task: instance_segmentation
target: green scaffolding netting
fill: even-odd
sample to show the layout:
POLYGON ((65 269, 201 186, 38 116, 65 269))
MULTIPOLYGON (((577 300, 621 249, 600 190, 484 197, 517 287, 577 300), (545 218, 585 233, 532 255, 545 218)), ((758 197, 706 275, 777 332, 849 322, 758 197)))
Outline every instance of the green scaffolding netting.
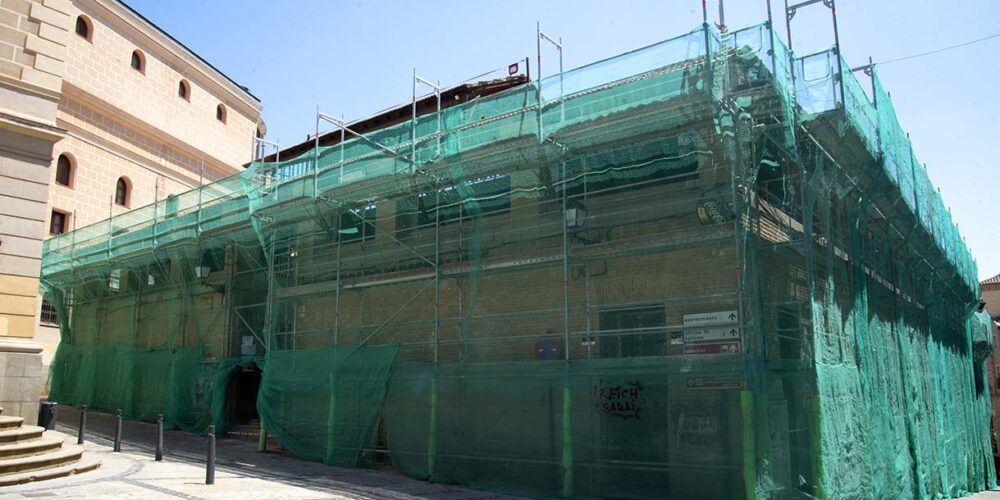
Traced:
POLYGON ((416 478, 538 497, 667 498, 934 498, 958 496, 995 485, 989 428, 990 398, 983 362, 993 348, 987 313, 976 312, 979 294, 975 262, 905 133, 875 70, 860 82, 833 48, 800 57, 787 49, 766 23, 722 34, 706 28, 543 79, 444 105, 444 109, 363 134, 325 134, 322 145, 283 162, 254 162, 246 171, 45 241, 41 285, 60 317, 62 341, 52 364, 51 399, 148 421, 163 413, 167 427, 224 435, 257 425, 288 451, 304 459, 342 466, 389 467, 416 478))

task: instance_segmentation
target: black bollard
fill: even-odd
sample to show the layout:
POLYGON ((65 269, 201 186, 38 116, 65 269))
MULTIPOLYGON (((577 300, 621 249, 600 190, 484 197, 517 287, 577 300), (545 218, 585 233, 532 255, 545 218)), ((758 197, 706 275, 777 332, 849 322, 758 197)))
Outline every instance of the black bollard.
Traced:
POLYGON ((157 418, 157 431, 156 440, 155 457, 155 461, 162 461, 163 455, 163 415, 158 413, 157 418))
POLYGON ((206 481, 207 486, 215 483, 215 457, 216 445, 215 428, 213 424, 208 427, 208 445, 207 458, 206 481))
POLYGON ((122 430, 122 410, 118 409, 115 415, 115 434, 113 450, 115 452, 121 452, 122 430))
POLYGON ((79 422, 78 435, 77 444, 81 446, 84 442, 84 437, 86 425, 86 418, 87 406, 82 404, 81 408, 79 422))

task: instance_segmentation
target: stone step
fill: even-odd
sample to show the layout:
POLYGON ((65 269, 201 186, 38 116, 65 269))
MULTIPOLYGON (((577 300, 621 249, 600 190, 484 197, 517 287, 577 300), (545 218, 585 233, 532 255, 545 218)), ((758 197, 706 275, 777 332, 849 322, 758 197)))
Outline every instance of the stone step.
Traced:
POLYGON ((22 417, 10 416, 4 416, 0 415, 0 430, 20 427, 23 424, 24 420, 22 417))
POLYGON ((59 449, 66 439, 64 435, 49 435, 49 433, 44 433, 41 437, 22 441, 0 444, 0 460, 16 458, 36 455, 59 449))
POLYGON ((8 475, 0 475, 0 487, 20 484, 62 477, 85 472, 97 469, 101 464, 100 460, 90 457, 83 457, 79 461, 57 467, 8 475))
POLYGON ((83 451, 83 446, 71 445, 37 455, 17 458, 5 459, 0 459, 0 477, 27 472, 34 471, 67 465, 77 462, 81 458, 83 451))
POLYGON ((45 429, 37 426, 21 426, 21 427, 6 429, 0 429, 0 444, 12 443, 13 442, 25 441, 41 437, 45 429))

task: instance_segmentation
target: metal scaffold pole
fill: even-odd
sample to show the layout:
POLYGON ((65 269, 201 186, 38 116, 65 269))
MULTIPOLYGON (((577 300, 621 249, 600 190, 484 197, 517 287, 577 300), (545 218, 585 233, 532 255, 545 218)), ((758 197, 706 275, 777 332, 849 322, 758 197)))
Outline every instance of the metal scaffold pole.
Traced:
POLYGON ((414 165, 416 161, 415 155, 416 141, 416 130, 417 116, 416 93, 417 83, 416 68, 413 68, 412 94, 411 103, 411 135, 410 168, 411 175, 415 169, 414 165))
POLYGON ((542 91, 541 84, 542 80, 541 63, 541 41, 547 41, 558 51, 559 59, 559 77, 560 93, 559 97, 560 107, 560 125, 564 122, 565 118, 564 96, 563 57, 563 46, 561 37, 553 38, 541 31, 540 26, 538 22, 537 29, 538 72, 539 76, 538 85, 538 117, 539 139, 543 143, 542 124, 543 120, 542 91))
MULTIPOLYGON (((563 390, 562 427, 562 496, 568 498, 573 496, 573 469, 574 465, 572 419, 572 403, 570 361, 569 277, 569 248, 567 214, 568 204, 568 181, 566 173, 566 161, 561 161, 562 203, 562 256, 563 278, 563 344, 565 373, 563 390)), ((561 154, 565 153, 564 149, 561 154)))
MULTIPOLYGON (((844 92, 844 83, 843 60, 839 38, 839 32, 836 9, 835 0, 805 0, 789 5, 787 0, 785 0, 785 14, 787 34, 788 46, 790 57, 794 57, 793 53, 791 21, 794 17, 798 9, 819 3, 831 10, 834 39, 834 50, 837 57, 837 81, 840 98, 838 105, 843 106, 845 97, 844 92)), ((791 67, 795 67, 793 58, 791 67)), ((794 70, 791 75, 794 82, 794 70)))
POLYGON ((314 138, 313 178, 314 176, 313 183, 314 191, 313 196, 314 198, 318 197, 318 184, 319 162, 319 149, 320 145, 319 136, 319 132, 320 118, 319 107, 317 104, 316 109, 315 127, 314 138))
POLYGON ((543 132, 542 113, 543 109, 542 96, 542 90, 541 86, 542 80, 541 51, 541 35, 540 22, 536 21, 536 51, 537 69, 538 77, 536 83, 536 101, 537 109, 536 107, 537 129, 539 142, 543 143, 543 132))
MULTIPOLYGON (((415 106, 416 100, 416 88, 418 84, 423 84, 433 89, 436 99, 436 123, 437 127, 436 140, 436 156, 440 154, 442 125, 441 110, 441 88, 439 82, 435 83, 423 78, 416 74, 416 69, 414 69, 414 106, 413 110, 414 116, 414 123, 416 123, 416 110, 415 106)), ((416 140, 414 134, 413 139, 414 148, 416 140)), ((416 158, 411 156, 411 159, 414 163, 416 158)))
POLYGON ((433 480, 436 466, 438 439, 438 373, 440 330, 440 281, 441 277, 440 266, 440 185, 435 183, 436 190, 435 199, 435 252, 434 265, 435 277, 434 306, 433 371, 431 383, 430 404, 431 412, 429 421, 428 466, 428 477, 433 480))
POLYGON ((710 26, 708 19, 707 0, 702 0, 703 22, 703 27, 705 43, 706 80, 706 87, 711 97, 714 93, 713 82, 714 78, 712 60, 711 36, 710 31, 710 26))
POLYGON ((200 236, 202 229, 201 222, 202 216, 202 212, 204 177, 204 160, 202 160, 200 165, 199 174, 198 199, 198 205, 196 227, 196 233, 200 236))
POLYGON ((843 60, 840 42, 835 0, 824 0, 823 4, 830 8, 831 12, 835 43, 837 58, 838 80, 842 103, 843 105, 846 98, 844 92, 844 81, 843 60))
POLYGON ((157 233, 158 211, 159 177, 157 177, 155 181, 154 188, 153 220, 152 229, 152 241, 154 248, 157 244, 157 233))
MULTIPOLYGON (((428 474, 433 479, 436 468, 437 448, 438 395, 437 366, 439 359, 440 320, 440 203, 440 183, 435 182, 436 191, 435 198, 435 254, 433 263, 434 271, 434 311, 433 354, 434 370, 431 382, 429 435, 427 455, 428 474)), ((416 124, 416 89, 419 83, 425 85, 433 89, 436 100, 436 141, 435 158, 441 155, 442 118, 441 113, 441 88, 439 82, 435 83, 419 76, 414 68, 413 79, 413 123, 416 124)), ((414 134, 412 143, 415 149, 416 140, 414 134)), ((412 155, 411 159, 415 164, 416 158, 412 155)))
POLYGON ((341 272, 341 257, 342 237, 339 231, 341 229, 338 227, 338 231, 336 236, 337 240, 336 265, 335 315, 334 318, 334 345, 338 345, 340 329, 341 303, 341 291, 342 287, 341 272))

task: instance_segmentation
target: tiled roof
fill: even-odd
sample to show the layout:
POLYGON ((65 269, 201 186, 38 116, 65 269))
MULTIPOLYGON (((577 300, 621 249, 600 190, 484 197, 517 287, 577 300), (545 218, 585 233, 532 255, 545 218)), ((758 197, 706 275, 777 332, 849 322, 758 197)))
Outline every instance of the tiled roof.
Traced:
POLYGON ((1000 285, 1000 274, 998 274, 985 280, 981 281, 980 285, 1000 285))

